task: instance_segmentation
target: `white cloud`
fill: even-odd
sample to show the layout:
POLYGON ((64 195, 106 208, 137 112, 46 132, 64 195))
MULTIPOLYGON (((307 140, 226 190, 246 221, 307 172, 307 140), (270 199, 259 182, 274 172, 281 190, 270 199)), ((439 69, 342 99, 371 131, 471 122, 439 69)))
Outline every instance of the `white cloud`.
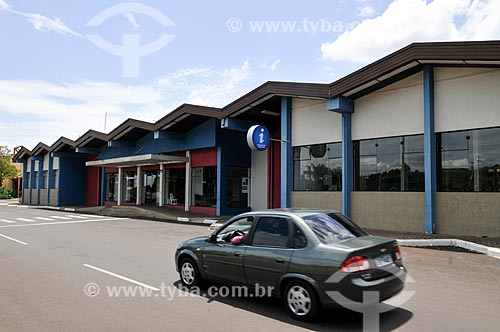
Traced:
POLYGON ((500 0, 435 0, 431 2, 424 0, 394 0, 380 16, 370 19, 366 19, 354 28, 340 35, 335 41, 322 44, 321 49, 323 58, 331 61, 370 62, 413 42, 432 41, 500 39, 500 0))
POLYGON ((259 68, 273 72, 276 70, 281 61, 280 59, 277 59, 273 61, 269 58, 267 58, 267 59, 263 61, 259 67, 259 68))
POLYGON ((358 8, 358 11, 357 16, 360 17, 371 17, 375 15, 376 13, 375 9, 369 5, 368 5, 358 8))
POLYGON ((1 145, 14 146, 23 145, 30 149, 40 141, 50 145, 62 135, 74 140, 89 129, 103 131, 105 113, 107 113, 107 133, 128 117, 152 122, 156 121, 182 103, 191 103, 212 106, 223 106, 238 97, 247 90, 251 76, 250 61, 246 60, 241 65, 220 69, 205 67, 183 69, 165 76, 149 84, 137 85, 128 85, 116 83, 87 81, 76 83, 53 83, 36 80, 0 80, 0 119, 1 145))
POLYGON ((128 20, 135 30, 137 30, 141 27, 140 26, 137 22, 134 15, 132 13, 128 12, 124 14, 124 17, 128 20))
POLYGON ((24 17, 26 21, 30 22, 36 30, 45 31, 52 31, 63 35, 79 37, 80 38, 85 38, 84 36, 68 27, 58 18, 50 18, 46 16, 36 13, 32 13, 24 12, 12 9, 12 6, 11 6, 3 0, 0 0, 0 10, 4 10, 17 15, 24 17))

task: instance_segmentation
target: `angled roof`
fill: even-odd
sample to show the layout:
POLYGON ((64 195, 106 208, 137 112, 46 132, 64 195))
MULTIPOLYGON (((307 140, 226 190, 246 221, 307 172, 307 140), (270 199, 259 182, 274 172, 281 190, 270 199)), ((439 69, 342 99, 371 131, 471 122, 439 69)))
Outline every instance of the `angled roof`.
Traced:
POLYGON ((50 147, 47 145, 41 142, 40 141, 32 150, 32 156, 36 156, 43 155, 49 152, 50 152, 50 147))
POLYGON ((65 137, 61 136, 57 141, 50 146, 50 152, 73 152, 75 147, 75 142, 65 137))
POLYGON ((182 104, 155 123, 155 130, 164 130, 168 129, 172 131, 186 131, 199 125, 208 118, 219 118, 221 114, 220 109, 218 108, 189 104, 182 104), (183 121, 184 119, 189 119, 189 121, 183 121))
POLYGON ((29 158, 31 155, 31 151, 24 147, 25 146, 21 146, 19 147, 14 149, 14 154, 12 158, 13 162, 17 162, 17 160, 21 160, 29 158))
POLYGON ((119 140, 117 139, 125 140, 129 140, 134 141, 144 136, 149 132, 154 131, 154 124, 152 123, 134 119, 129 118, 110 132, 107 137, 108 140, 119 140))
POLYGON ((75 142, 75 146, 80 147, 99 147, 105 144, 108 140, 108 135, 104 133, 98 131, 92 130, 88 130, 88 131, 78 138, 75 142))

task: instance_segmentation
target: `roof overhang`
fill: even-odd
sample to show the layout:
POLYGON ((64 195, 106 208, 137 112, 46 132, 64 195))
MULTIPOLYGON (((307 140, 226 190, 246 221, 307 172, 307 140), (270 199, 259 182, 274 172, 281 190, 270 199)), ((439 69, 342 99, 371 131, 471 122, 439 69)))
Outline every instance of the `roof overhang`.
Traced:
POLYGON ((145 154, 136 156, 113 158, 100 160, 90 161, 86 162, 86 166, 109 167, 124 167, 143 166, 163 164, 182 163, 188 162, 189 158, 178 156, 165 155, 151 154, 145 154))
POLYGON ((31 151, 30 151, 26 148, 24 146, 20 146, 22 147, 15 148, 13 158, 12 157, 13 162, 17 162, 19 160, 28 159, 31 155, 31 151))
POLYGON ((87 147, 85 146, 94 147, 98 147, 102 146, 106 144, 108 140, 108 135, 101 132, 100 132, 92 130, 89 130, 79 138, 75 141, 75 146, 80 147, 87 147))
POLYGON ((189 130, 199 125, 201 122, 206 121, 211 118, 218 118, 220 115, 220 109, 217 108, 190 104, 182 104, 171 112, 155 123, 155 130, 164 130, 181 131, 181 132, 189 130), (183 125, 179 124, 184 121, 183 125))
POLYGON ((46 153, 50 152, 50 147, 45 144, 40 142, 32 151, 31 154, 33 156, 45 155, 46 153))
POLYGON ((50 147, 50 151, 53 152, 57 152, 62 151, 64 152, 73 151, 75 147, 75 142, 67 138, 63 137, 61 137, 50 147))

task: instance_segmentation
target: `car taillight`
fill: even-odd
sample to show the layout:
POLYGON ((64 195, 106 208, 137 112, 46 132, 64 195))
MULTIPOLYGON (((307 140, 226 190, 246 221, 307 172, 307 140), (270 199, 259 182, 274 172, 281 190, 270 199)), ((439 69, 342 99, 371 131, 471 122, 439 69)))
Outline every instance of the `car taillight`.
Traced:
POLYGON ((341 271, 344 272, 349 273, 370 270, 371 268, 370 264, 367 258, 362 256, 355 256, 349 258, 343 262, 340 268, 341 271))
POLYGON ((401 261, 402 259, 402 258, 399 246, 396 246, 395 249, 395 254, 396 260, 401 261))

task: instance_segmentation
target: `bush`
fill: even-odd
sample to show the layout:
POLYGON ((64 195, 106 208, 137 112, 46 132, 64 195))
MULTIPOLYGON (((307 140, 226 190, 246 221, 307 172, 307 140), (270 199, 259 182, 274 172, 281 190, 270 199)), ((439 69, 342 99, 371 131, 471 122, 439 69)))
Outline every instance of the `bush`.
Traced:
POLYGON ((11 198, 11 193, 7 190, 4 188, 0 188, 0 199, 6 199, 11 198))

